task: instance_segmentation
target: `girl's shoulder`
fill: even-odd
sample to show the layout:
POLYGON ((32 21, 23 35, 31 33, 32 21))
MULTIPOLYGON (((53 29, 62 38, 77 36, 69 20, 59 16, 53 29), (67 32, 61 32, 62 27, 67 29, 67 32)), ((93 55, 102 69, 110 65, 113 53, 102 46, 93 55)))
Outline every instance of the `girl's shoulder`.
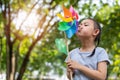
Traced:
POLYGON ((101 47, 97 47, 96 49, 96 53, 95 51, 96 55, 100 56, 101 54, 101 56, 106 55, 107 55, 107 53, 105 49, 101 47))
MULTIPOLYGON (((107 53, 105 49, 101 47, 97 47, 96 46, 95 55, 99 55, 105 53, 107 53)), ((80 53, 84 53, 79 51, 81 50, 79 48, 75 48, 73 49, 69 52, 71 56, 72 55, 75 55, 76 53, 76 55, 80 53)), ((85 52, 89 54, 91 52, 85 52)), ((86 53, 86 55, 87 55, 87 54, 86 53)))
POLYGON ((98 57, 98 62, 105 61, 109 62, 107 63, 110 64, 111 64, 111 61, 109 60, 109 56, 104 48, 100 47, 97 47, 96 51, 97 59, 98 57))
POLYGON ((96 50, 97 52, 101 52, 106 50, 105 49, 101 47, 97 47, 96 50))
POLYGON ((73 52, 75 52, 79 50, 79 48, 75 48, 71 50, 70 53, 73 52))
MULTIPOLYGON (((77 47, 77 48, 72 49, 70 52, 70 53, 79 52, 80 52, 80 48, 77 47)), ((105 49, 101 47, 96 47, 96 51, 98 52, 105 51, 105 49)))
POLYGON ((70 54, 74 53, 78 53, 79 52, 79 48, 75 48, 71 50, 70 53, 70 54))

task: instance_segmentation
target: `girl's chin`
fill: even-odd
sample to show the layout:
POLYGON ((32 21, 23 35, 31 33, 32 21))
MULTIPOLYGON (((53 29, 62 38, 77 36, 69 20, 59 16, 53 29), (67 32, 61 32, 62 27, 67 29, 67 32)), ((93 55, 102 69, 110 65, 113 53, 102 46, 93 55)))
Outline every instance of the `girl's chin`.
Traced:
POLYGON ((85 36, 80 33, 76 33, 77 36, 85 36))
POLYGON ((88 37, 87 36, 80 34, 76 34, 76 35, 79 39, 83 39, 88 37))
POLYGON ((77 33, 77 37, 80 38, 81 38, 85 36, 79 35, 77 33))

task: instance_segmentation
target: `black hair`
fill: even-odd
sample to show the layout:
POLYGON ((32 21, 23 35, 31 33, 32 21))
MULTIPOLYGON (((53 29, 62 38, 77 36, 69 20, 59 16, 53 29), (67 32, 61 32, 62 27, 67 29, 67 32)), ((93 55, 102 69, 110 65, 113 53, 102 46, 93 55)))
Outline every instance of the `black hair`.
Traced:
POLYGON ((85 18, 81 20, 80 22, 81 24, 81 21, 85 20, 86 19, 92 20, 94 23, 94 27, 95 29, 99 29, 99 32, 95 39, 95 43, 96 45, 91 54, 90 56, 89 54, 89 57, 93 56, 95 53, 96 48, 99 44, 100 43, 101 31, 101 27, 99 23, 94 19, 90 18, 85 18))

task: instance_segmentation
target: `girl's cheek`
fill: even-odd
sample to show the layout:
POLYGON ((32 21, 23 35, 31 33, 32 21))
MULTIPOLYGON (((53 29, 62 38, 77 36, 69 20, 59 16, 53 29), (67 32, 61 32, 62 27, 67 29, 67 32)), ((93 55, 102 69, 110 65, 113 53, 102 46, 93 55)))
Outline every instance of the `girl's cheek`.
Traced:
POLYGON ((76 32, 76 36, 78 37, 79 35, 78 34, 80 33, 76 32))

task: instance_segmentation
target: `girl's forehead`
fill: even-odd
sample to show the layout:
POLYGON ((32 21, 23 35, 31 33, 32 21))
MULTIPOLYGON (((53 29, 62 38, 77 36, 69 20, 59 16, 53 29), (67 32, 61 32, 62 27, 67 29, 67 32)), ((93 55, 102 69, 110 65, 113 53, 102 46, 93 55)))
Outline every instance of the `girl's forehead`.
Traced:
POLYGON ((89 23, 93 24, 94 22, 93 21, 89 19, 86 19, 81 22, 82 23, 89 23))

